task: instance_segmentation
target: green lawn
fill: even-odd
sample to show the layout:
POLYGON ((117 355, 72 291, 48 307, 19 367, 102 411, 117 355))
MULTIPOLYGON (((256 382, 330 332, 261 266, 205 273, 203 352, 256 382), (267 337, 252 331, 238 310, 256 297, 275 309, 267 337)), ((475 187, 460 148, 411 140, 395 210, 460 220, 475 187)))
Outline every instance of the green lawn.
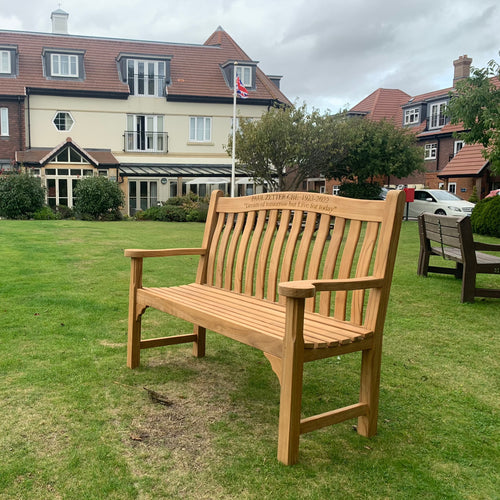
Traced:
MULTIPOLYGON (((500 427, 499 408, 500 300, 478 298, 474 304, 460 304, 460 282, 449 276, 417 277, 418 235, 416 222, 404 222, 385 332, 378 436, 366 440, 352 431, 354 420, 301 436, 300 464, 287 468, 276 461, 279 385, 262 353, 210 332, 205 359, 193 359, 189 345, 143 351, 140 369, 126 369, 126 327, 129 262, 122 249, 199 246, 203 225, 139 222, 98 223, 75 221, 0 221, 0 227, 0 499, 146 499, 169 498, 208 499, 338 499, 356 498, 413 499, 499 499, 500 427), (156 391, 172 402, 168 406, 153 402, 144 388, 156 391)), ((308 415, 355 401, 359 358, 353 355, 306 365, 304 409, 308 415)), ((148 283, 173 284, 194 279, 197 257, 181 257, 173 259, 152 259, 145 264, 148 283)), ((146 332, 189 330, 189 325, 150 310, 143 319, 146 332)), ((482 284, 500 287, 500 276, 481 276, 482 284)))

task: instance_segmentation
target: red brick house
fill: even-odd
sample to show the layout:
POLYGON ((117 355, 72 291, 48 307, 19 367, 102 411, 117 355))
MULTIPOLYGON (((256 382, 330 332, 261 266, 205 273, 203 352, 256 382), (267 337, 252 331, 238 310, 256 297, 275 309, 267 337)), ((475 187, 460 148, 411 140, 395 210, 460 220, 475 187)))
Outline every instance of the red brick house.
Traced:
MULTIPOLYGON (((392 188, 401 185, 412 187, 423 187, 448 190, 467 200, 471 197, 475 186, 477 195, 482 198, 492 189, 500 187, 500 176, 492 175, 489 164, 481 154, 482 147, 477 145, 467 145, 461 140, 455 137, 454 133, 463 130, 462 126, 452 125, 444 114, 444 110, 455 87, 451 87, 411 97, 398 89, 378 89, 351 109, 348 114, 352 116, 362 116, 372 120, 390 120, 402 127, 413 129, 422 147, 425 164, 425 172, 417 173, 407 178, 401 179, 391 177, 385 180, 385 185, 392 188)), ((454 73, 453 86, 458 80, 469 77, 472 59, 464 55, 454 61, 454 73)), ((326 186, 326 192, 335 193, 337 182, 330 180, 326 186)))

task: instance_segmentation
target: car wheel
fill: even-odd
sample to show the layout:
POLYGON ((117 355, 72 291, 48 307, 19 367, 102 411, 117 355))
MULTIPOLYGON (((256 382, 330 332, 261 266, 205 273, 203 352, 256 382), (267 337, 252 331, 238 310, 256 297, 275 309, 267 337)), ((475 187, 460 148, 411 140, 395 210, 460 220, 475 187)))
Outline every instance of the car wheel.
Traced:
POLYGON ((443 210, 441 209, 437 209, 439 210, 436 210, 435 214, 438 215, 446 215, 446 212, 443 210))

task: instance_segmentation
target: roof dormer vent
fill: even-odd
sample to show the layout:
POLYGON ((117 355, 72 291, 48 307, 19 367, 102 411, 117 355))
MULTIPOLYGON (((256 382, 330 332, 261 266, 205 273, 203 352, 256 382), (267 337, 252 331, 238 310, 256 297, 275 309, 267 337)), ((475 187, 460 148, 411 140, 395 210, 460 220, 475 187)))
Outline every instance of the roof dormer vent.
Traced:
POLYGON ((68 20, 69 14, 61 9, 59 8, 51 13, 52 27, 52 33, 57 34, 68 34, 68 20))

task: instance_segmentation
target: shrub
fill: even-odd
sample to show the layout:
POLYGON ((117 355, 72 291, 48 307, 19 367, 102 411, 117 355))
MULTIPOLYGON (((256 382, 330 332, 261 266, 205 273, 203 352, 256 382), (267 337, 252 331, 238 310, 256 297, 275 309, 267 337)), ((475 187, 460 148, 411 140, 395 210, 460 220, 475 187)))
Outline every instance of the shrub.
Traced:
POLYGON ((359 183, 349 182, 345 182, 340 185, 339 190, 339 196, 361 199, 371 199, 376 200, 380 199, 381 188, 378 184, 366 183, 367 182, 359 183))
POLYGON ((500 238, 500 196, 495 196, 490 198, 486 198, 478 202, 475 206, 471 215, 471 223, 473 231, 478 234, 492 236, 500 238))
POLYGON ((75 214, 73 209, 64 205, 60 205, 56 207, 56 213, 60 219, 68 219, 73 218, 75 214))
POLYGON ((74 191, 75 201, 75 210, 83 219, 90 220, 117 220, 121 218, 119 210, 123 204, 124 196, 117 183, 109 180, 105 177, 88 177, 79 181, 74 191))
POLYGON ((26 219, 32 217, 35 212, 42 209, 44 202, 45 194, 39 178, 33 176, 29 174, 20 173, 0 175, 0 216, 16 219, 26 219))
POLYGON ((33 214, 33 219, 38 220, 56 220, 60 218, 49 206, 45 206, 33 214))
POLYGON ((183 197, 174 197, 170 198, 161 206, 156 206, 136 213, 136 220, 147 220, 173 222, 205 222, 208 210, 208 204, 205 198, 201 198, 192 193, 183 197))

